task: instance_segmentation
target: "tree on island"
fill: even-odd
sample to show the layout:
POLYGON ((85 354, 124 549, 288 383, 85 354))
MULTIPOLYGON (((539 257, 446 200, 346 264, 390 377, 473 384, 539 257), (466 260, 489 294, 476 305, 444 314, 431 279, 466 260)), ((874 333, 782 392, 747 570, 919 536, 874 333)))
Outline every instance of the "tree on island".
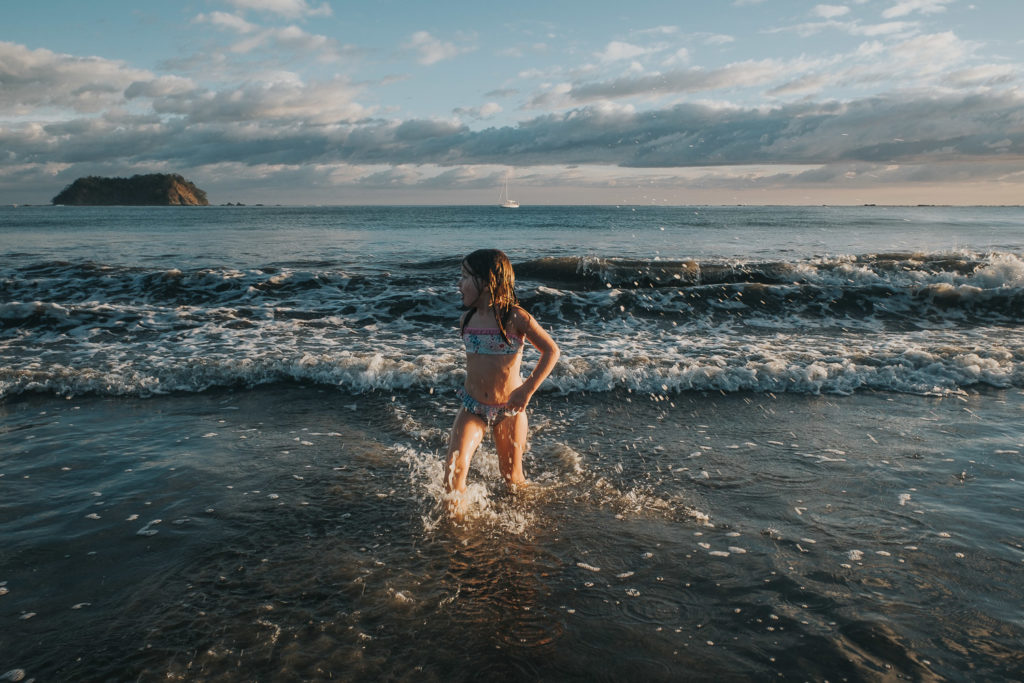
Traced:
POLYGON ((130 178, 109 178, 90 176, 77 179, 53 198, 52 204, 77 205, 182 205, 205 206, 209 204, 205 192, 178 174, 148 174, 134 176, 130 178))

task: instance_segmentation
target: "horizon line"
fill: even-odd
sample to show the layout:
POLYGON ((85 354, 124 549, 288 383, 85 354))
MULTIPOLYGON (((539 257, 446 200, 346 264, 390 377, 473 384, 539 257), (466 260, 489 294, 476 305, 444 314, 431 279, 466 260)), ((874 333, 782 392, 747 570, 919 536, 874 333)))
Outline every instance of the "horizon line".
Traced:
MULTIPOLYGON (((549 208, 691 208, 695 207, 710 208, 767 208, 771 207, 836 208, 1024 208, 1024 204, 928 203, 901 204, 895 203, 739 203, 689 203, 681 204, 619 203, 553 204, 543 203, 522 205, 516 209, 549 208)), ((292 204, 264 202, 247 204, 243 202, 200 205, 142 204, 64 204, 42 203, 10 203, 0 204, 1 208, 197 208, 201 209, 218 208, 414 208, 492 208, 507 211, 511 210, 494 204, 406 203, 389 203, 385 204, 363 203, 300 203, 292 204)))

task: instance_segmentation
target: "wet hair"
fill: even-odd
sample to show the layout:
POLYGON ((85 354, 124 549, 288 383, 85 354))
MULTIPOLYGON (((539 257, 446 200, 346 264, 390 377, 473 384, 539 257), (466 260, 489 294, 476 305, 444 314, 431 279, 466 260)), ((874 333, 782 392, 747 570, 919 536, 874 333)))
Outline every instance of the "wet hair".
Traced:
MULTIPOLYGON (((481 249, 471 253, 463 259, 462 264, 476 280, 480 289, 486 289, 489 293, 491 306, 495 313, 499 331, 506 344, 510 343, 506 330, 510 322, 513 309, 519 303, 514 291, 515 277, 513 269, 505 253, 496 249, 481 249)), ((462 330, 464 332, 471 315, 463 317, 462 330)))

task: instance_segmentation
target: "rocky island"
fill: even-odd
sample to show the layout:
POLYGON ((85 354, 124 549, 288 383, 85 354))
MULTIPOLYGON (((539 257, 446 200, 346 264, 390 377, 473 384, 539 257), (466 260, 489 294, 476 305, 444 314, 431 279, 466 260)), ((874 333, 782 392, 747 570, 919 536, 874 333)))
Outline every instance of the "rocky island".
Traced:
POLYGON ((77 179, 52 199, 52 204, 75 205, 180 205, 205 206, 209 204, 205 192, 178 174, 148 174, 134 176, 130 178, 110 178, 91 176, 77 179))

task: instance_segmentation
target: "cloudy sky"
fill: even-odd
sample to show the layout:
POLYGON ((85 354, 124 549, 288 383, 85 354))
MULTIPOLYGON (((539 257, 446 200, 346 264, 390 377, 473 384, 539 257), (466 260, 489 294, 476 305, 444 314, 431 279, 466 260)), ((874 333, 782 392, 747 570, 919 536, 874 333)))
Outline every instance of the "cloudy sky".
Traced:
POLYGON ((0 27, 0 203, 45 203, 76 177, 177 171, 207 191, 212 203, 353 204, 486 204, 496 202, 502 179, 509 173, 514 197, 526 204, 835 204, 885 203, 1024 204, 1024 0, 848 0, 825 4, 799 0, 518 0, 514 2, 383 0, 185 0, 174 2, 40 0, 7 4, 0 27))

